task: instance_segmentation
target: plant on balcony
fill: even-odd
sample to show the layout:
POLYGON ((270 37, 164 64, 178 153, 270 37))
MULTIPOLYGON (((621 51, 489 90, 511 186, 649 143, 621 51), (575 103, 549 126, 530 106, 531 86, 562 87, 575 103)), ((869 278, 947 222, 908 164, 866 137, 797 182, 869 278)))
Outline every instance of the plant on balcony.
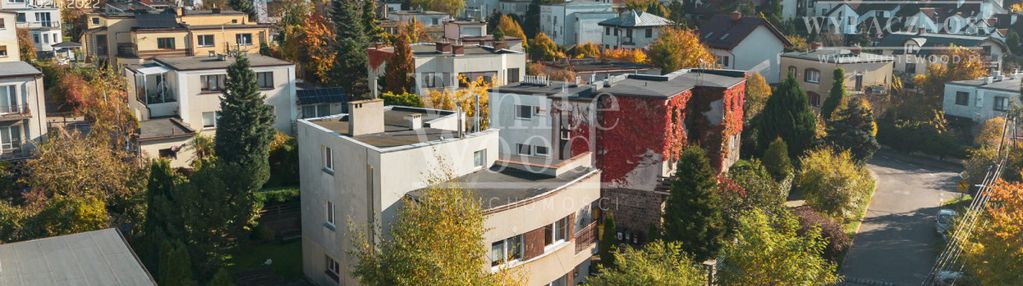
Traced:
POLYGON ((715 257, 726 234, 726 224, 722 214, 720 198, 717 192, 716 176, 703 149, 698 146, 690 146, 684 150, 677 164, 676 175, 672 177, 672 182, 662 218, 664 225, 664 240, 671 242, 683 242, 683 249, 696 259, 701 261, 715 257))

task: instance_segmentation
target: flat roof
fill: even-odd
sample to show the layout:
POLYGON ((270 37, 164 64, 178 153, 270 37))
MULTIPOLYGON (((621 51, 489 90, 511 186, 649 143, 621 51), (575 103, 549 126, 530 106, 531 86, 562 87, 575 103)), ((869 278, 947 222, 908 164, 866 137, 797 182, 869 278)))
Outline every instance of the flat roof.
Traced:
POLYGON ((547 84, 537 84, 526 82, 521 82, 493 88, 489 89, 490 92, 501 93, 508 93, 532 95, 545 95, 549 96, 556 95, 588 96, 592 95, 593 86, 587 85, 580 85, 573 82, 552 81, 547 84))
POLYGON ((41 75, 42 73, 32 65, 26 62, 22 61, 18 61, 14 62, 0 62, 0 77, 5 77, 28 76, 41 75))
POLYGON ((1001 80, 994 80, 990 83, 987 83, 986 78, 956 81, 949 82, 949 84, 972 86, 979 87, 977 88, 1005 91, 1017 93, 1020 91, 1021 81, 1023 81, 1023 75, 1018 75, 1013 78, 1009 75, 1007 75, 1001 80))
MULTIPOLYGON (((495 164, 491 168, 474 172, 457 178, 447 183, 455 185, 467 191, 481 201, 483 210, 493 209, 526 200, 572 184, 578 180, 597 173, 595 169, 588 167, 578 167, 563 173, 559 176, 554 176, 531 172, 514 168, 499 164, 495 164)), ((423 190, 418 190, 409 193, 410 196, 414 197, 420 194, 423 190)))
POLYGON ((349 120, 346 114, 308 120, 309 122, 339 134, 378 148, 388 148, 440 140, 446 138, 455 138, 458 131, 429 128, 429 121, 449 116, 453 116, 456 112, 431 109, 389 106, 384 109, 384 132, 356 136, 352 137, 349 131, 349 120), (413 130, 408 126, 407 115, 417 114, 422 116, 423 128, 413 130))
POLYGON ((745 75, 743 71, 721 70, 680 70, 664 76, 636 74, 625 75, 625 79, 618 80, 610 78, 611 86, 600 90, 601 93, 608 93, 618 95, 660 97, 672 97, 692 88, 701 87, 729 88, 745 81, 745 75))
MULTIPOLYGON (((223 61, 216 57, 202 56, 187 56, 179 57, 156 57, 154 60, 172 69, 181 71, 196 70, 221 69, 225 69, 235 62, 236 57, 225 56, 223 61)), ((285 66, 293 65, 292 63, 279 59, 267 56, 256 54, 248 54, 247 56, 252 67, 285 66)))
POLYGON ((805 52, 795 52, 783 53, 781 57, 795 58, 799 59, 842 64, 857 63, 888 62, 894 61, 894 57, 870 53, 860 53, 856 54, 849 50, 843 49, 822 48, 817 50, 805 52))
POLYGON ((72 285, 95 286, 113 286, 156 285, 156 283, 117 230, 111 228, 100 230, 12 243, 0 245, 0 285, 11 286, 57 286, 72 285))
MULTIPOLYGON (((496 49, 492 47, 479 45, 466 45, 464 48, 464 55, 485 55, 509 53, 522 53, 509 49, 496 49)), ((450 52, 442 53, 438 51, 435 43, 418 43, 411 45, 414 56, 424 56, 447 55, 453 55, 450 52)))
POLYGON ((195 131, 176 118, 157 118, 140 122, 140 132, 139 141, 149 141, 169 139, 175 139, 190 138, 195 135, 195 131))

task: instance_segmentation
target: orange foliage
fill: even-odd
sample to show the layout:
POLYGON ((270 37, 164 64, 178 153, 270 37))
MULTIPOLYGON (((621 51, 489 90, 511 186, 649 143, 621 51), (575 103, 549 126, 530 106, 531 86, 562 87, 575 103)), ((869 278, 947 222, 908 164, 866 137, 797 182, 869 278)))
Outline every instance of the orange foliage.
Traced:
POLYGON ((333 30, 322 15, 316 13, 305 19, 305 29, 304 46, 312 69, 317 78, 321 82, 329 82, 329 73, 332 69, 337 55, 334 39, 335 39, 335 34, 333 30))

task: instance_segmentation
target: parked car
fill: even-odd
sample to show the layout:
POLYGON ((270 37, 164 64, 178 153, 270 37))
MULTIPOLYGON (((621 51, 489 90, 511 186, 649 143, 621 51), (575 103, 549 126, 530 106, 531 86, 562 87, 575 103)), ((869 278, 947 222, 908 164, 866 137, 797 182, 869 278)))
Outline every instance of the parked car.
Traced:
POLYGON ((953 226, 954 221, 956 216, 958 215, 957 212, 950 209, 941 209, 936 217, 936 229, 937 233, 947 240, 947 235, 953 226))
POLYGON ((932 285, 937 286, 949 286, 953 285, 958 280, 963 277, 963 272, 947 271, 939 271, 934 277, 932 285))

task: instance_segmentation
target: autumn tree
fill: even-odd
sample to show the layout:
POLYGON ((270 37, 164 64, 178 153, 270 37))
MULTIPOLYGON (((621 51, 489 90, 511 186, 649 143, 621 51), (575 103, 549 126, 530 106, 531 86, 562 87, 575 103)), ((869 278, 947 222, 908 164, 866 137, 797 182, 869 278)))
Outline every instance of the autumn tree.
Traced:
POLYGON ((711 67, 716 61, 714 56, 699 40, 699 35, 689 29, 669 27, 661 30, 660 35, 648 48, 649 51, 650 61, 660 68, 662 74, 670 73, 680 69, 694 67, 711 67))
POLYGON ((308 59, 307 63, 318 81, 322 83, 327 83, 331 81, 330 76, 330 71, 334 69, 335 60, 338 55, 335 51, 335 43, 336 37, 334 32, 330 27, 325 17, 316 12, 304 19, 304 36, 302 45, 308 59))
POLYGON ((722 243, 726 230, 720 202, 720 198, 717 192, 716 176, 703 149, 697 146, 691 146, 684 149, 676 166, 676 175, 672 177, 670 192, 666 201, 662 218, 664 226, 664 240, 671 242, 684 242, 683 249, 697 260, 701 261, 715 257, 722 243))
POLYGON ((37 56, 37 52, 33 41, 30 35, 30 31, 25 28, 17 28, 16 33, 18 41, 18 49, 21 59, 25 61, 30 61, 35 60, 37 56))
POLYGON ((390 229, 389 239, 371 244, 364 233, 355 233, 358 250, 354 253, 358 260, 352 272, 363 285, 445 285, 452 283, 468 285, 512 285, 517 283, 508 271, 491 272, 481 266, 488 264, 488 247, 484 245, 484 218, 481 204, 469 192, 457 186, 446 185, 426 188, 414 200, 406 197, 390 229))
POLYGON ((32 237, 50 237, 109 228, 111 219, 104 201, 96 197, 80 196, 69 196, 57 195, 47 200, 39 213, 30 219, 26 227, 30 232, 32 237))
POLYGON ((456 17, 465 7, 465 0, 409 0, 409 8, 421 8, 425 10, 443 12, 456 17))
POLYGON ((857 165, 848 151, 836 151, 830 148, 822 148, 808 152, 800 161, 800 169, 794 181, 795 187, 803 193, 806 200, 806 204, 816 210, 835 218, 847 218, 853 214, 873 189, 875 182, 864 166, 857 165))
POLYGON ((380 96, 384 101, 385 105, 396 105, 400 106, 421 107, 425 107, 421 97, 416 94, 412 93, 397 93, 385 92, 380 96))
POLYGON ((368 58, 366 50, 369 46, 365 31, 362 7, 364 1, 332 0, 332 18, 336 36, 337 51, 330 79, 333 83, 342 87, 352 98, 365 98, 369 95, 368 76, 366 69, 368 58))
POLYGON ((877 127, 874 119, 873 112, 869 107, 865 99, 856 98, 850 99, 846 107, 838 111, 834 116, 834 120, 827 126, 827 136, 825 142, 838 150, 850 152, 854 161, 859 164, 863 164, 872 157, 875 152, 881 148, 876 139, 877 127))
POLYGON ((925 119, 931 116, 935 110, 941 110, 941 102, 944 95, 945 84, 952 81, 976 79, 988 75, 988 70, 985 61, 976 49, 968 47, 960 47, 953 45, 946 49, 936 51, 935 55, 951 59, 943 63, 928 64, 926 75, 921 75, 914 79, 922 94, 910 98, 907 103, 902 104, 907 108, 909 118, 925 119))
POLYGON ((560 50, 556 43, 541 31, 532 41, 532 43, 528 51, 530 58, 534 61, 552 61, 560 58, 564 58, 564 54, 560 50))
POLYGON ((496 27, 496 30, 501 32, 506 36, 510 36, 515 37, 521 39, 524 48, 528 48, 528 39, 526 36, 525 32, 518 22, 507 15, 502 15, 499 19, 499 21, 496 27))
POLYGON ((489 90, 492 86, 492 83, 486 81, 482 76, 475 79, 460 77, 459 81, 466 87, 455 91, 444 89, 439 89, 431 90, 427 97, 431 107, 446 110, 456 110, 459 106, 464 113, 467 119, 465 123, 465 130, 474 130, 475 125, 473 119, 478 113, 480 121, 480 130, 485 130, 489 128, 489 90), (478 104, 479 110, 476 107, 478 104))
POLYGON ((999 180, 990 191, 988 206, 980 215, 979 221, 974 225, 973 234, 962 242, 964 266, 971 277, 977 279, 978 285, 1011 285, 1023 280, 1023 249, 1019 246, 1023 245, 1023 231, 1020 226, 1020 221, 1023 221, 1023 183, 1010 183, 999 180))
POLYGON ((383 90, 386 92, 397 93, 413 92, 415 87, 415 79, 413 75, 415 71, 415 66, 409 39, 404 33, 398 35, 399 40, 394 45, 394 54, 387 60, 387 64, 385 70, 385 85, 383 90))
POLYGON ((577 45, 575 49, 575 58, 599 58, 601 55, 601 51, 599 45, 590 42, 579 45, 577 45))
POLYGON ((845 73, 843 69, 838 68, 833 71, 833 83, 828 96, 822 104, 820 113, 826 122, 832 120, 832 113, 836 111, 845 100, 846 95, 844 79, 845 81, 845 73))
POLYGON ((757 123, 758 141, 757 147, 766 148, 772 140, 780 138, 788 145, 788 153, 790 157, 798 156, 815 144, 816 116, 809 105, 807 96, 797 83, 794 77, 789 76, 767 101, 757 123))
POLYGON ((723 213, 729 229, 736 229, 738 225, 738 218, 743 214, 755 209, 763 211, 770 215, 776 215, 783 211, 783 205, 786 200, 788 189, 784 188, 782 184, 774 180, 759 160, 740 160, 731 167, 727 175, 719 178, 719 192, 723 209, 723 213))
POLYGON ((682 251, 682 242, 672 242, 653 241, 645 245, 642 249, 629 247, 614 253, 616 264, 612 267, 598 266, 597 274, 588 278, 586 285, 597 286, 640 285, 687 286, 695 286, 706 285, 706 278, 702 268, 682 251))
POLYGON ((719 265, 718 278, 719 284, 724 286, 739 285, 833 285, 841 280, 835 273, 837 269, 836 265, 825 260, 821 255, 827 243, 818 232, 808 232, 802 235, 796 233, 800 228, 799 223, 790 215, 785 215, 772 219, 761 211, 754 210, 741 217, 735 243, 730 243, 724 247, 718 260, 719 265))
POLYGON ((744 121, 747 124, 762 111, 768 99, 772 93, 771 87, 769 86, 764 77, 757 72, 753 72, 747 79, 744 102, 743 104, 744 110, 744 121))

